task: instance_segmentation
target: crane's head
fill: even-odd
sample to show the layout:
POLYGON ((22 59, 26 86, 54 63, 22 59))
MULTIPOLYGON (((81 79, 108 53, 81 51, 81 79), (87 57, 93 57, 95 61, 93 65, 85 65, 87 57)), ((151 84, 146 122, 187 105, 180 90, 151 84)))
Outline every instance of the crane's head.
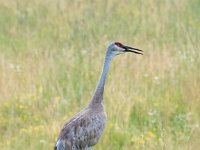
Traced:
POLYGON ((130 52, 143 55, 143 50, 142 50, 128 46, 124 45, 119 42, 113 42, 108 46, 107 50, 107 54, 108 53, 113 56, 121 54, 128 52, 130 52))

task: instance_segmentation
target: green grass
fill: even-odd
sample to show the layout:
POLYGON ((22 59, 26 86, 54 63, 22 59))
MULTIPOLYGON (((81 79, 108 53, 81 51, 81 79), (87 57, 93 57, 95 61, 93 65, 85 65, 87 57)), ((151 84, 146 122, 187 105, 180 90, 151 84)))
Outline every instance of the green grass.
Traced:
POLYGON ((43 149, 52 149, 59 132, 65 121, 82 109, 88 104, 99 77, 105 53, 105 49, 109 42, 116 40, 131 46, 146 50, 143 57, 129 54, 122 55, 114 59, 108 74, 104 97, 108 120, 106 130, 101 140, 93 149, 98 150, 106 149, 111 150, 198 150, 200 142, 200 59, 199 55, 200 43, 200 17, 199 0, 179 0, 175 1, 169 0, 158 1, 152 0, 147 1, 131 0, 116 1, 112 0, 78 1, 63 0, 59 1, 48 0, 28 1, 23 0, 11 1, 0 0, 0 136, 0 146, 2 150, 43 149))

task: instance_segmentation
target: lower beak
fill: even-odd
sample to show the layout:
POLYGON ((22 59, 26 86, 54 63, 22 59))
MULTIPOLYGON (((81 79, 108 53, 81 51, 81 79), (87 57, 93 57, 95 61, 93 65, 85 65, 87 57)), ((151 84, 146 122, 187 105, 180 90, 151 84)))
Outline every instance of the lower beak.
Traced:
POLYGON ((143 55, 143 50, 142 50, 135 48, 127 46, 123 46, 125 52, 133 52, 134 53, 143 55))

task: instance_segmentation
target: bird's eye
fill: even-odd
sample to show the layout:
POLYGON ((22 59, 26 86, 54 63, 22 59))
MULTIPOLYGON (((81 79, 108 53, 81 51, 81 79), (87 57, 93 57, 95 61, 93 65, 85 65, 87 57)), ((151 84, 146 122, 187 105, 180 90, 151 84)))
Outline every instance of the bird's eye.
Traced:
POLYGON ((118 42, 115 42, 115 45, 119 46, 117 47, 122 47, 122 44, 118 42))

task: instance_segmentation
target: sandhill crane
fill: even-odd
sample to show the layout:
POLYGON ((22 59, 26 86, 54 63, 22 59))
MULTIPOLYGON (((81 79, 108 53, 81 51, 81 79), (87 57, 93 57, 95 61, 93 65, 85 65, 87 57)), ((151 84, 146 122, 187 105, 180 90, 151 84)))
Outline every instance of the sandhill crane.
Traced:
POLYGON ((107 48, 104 64, 100 78, 93 96, 88 106, 69 120, 64 126, 60 132, 55 145, 54 150, 91 150, 94 145, 97 144, 104 130, 106 123, 106 112, 104 111, 103 98, 104 86, 107 74, 111 60, 114 56, 127 52, 132 52, 138 54, 142 54, 143 51, 139 49, 126 46, 118 42, 112 42, 107 48))

